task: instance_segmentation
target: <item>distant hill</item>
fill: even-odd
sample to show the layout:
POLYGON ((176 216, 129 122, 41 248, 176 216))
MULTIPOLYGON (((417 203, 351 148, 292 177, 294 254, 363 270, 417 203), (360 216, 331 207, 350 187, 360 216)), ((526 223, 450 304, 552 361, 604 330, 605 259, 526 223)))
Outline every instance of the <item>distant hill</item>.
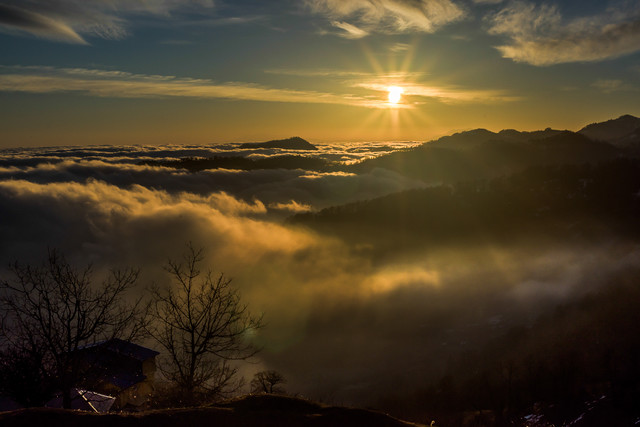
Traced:
POLYGON ((598 123, 592 123, 577 132, 593 140, 604 141, 617 145, 635 141, 638 139, 628 138, 633 134, 637 136, 640 132, 640 119, 631 115, 624 115, 618 118, 598 123))
POLYGON ((479 129, 444 137, 412 149, 393 153, 364 161, 349 167, 353 172, 363 172, 378 168, 390 169, 402 174, 431 183, 435 182, 446 183, 495 177, 520 171, 530 166, 568 164, 596 163, 613 159, 624 154, 620 149, 606 142, 594 141, 583 135, 569 131, 562 131, 549 129, 535 132, 520 132, 513 130, 507 130, 496 133, 483 129, 479 129))
POLYGON ((317 147, 300 137, 290 137, 292 138, 277 140, 273 140, 265 142, 255 143, 245 143, 240 145, 240 149, 267 148, 275 148, 297 150, 317 150, 317 147))
POLYGON ((382 413, 368 410, 326 406, 295 398, 270 395, 252 395, 215 406, 195 408, 156 410, 133 414, 94 414, 86 412, 55 409, 39 408, 24 409, 16 411, 0 413, 0 424, 4 427, 16 427, 45 425, 52 427, 108 427, 112 426, 135 427, 170 427, 181 426, 200 427, 213 426, 236 427, 316 426, 411 427, 419 424, 404 422, 382 413))
POLYGON ((449 136, 445 136, 428 144, 450 148, 461 149, 472 148, 477 145, 489 141, 516 142, 524 142, 542 139, 558 135, 565 131, 555 130, 549 128, 545 130, 530 132, 523 132, 512 129, 503 130, 498 133, 492 132, 485 129, 477 129, 453 134, 449 136))
POLYGON ((636 195, 640 190, 640 159, 617 159, 598 164, 533 166, 522 172, 489 180, 470 181, 405 191, 374 199, 324 209, 318 212, 294 215, 289 221, 364 243, 391 242, 396 246, 399 239, 417 242, 421 245, 445 244, 486 240, 498 242, 522 239, 529 241, 539 238, 567 240, 574 237, 595 239, 605 236, 629 237, 640 233, 640 228, 637 219, 640 214, 640 201, 636 195))
MULTIPOLYGON (((219 168, 248 170, 261 169, 305 169, 319 171, 343 171, 357 173, 366 173, 378 168, 391 170, 403 175, 430 183, 450 183, 480 179, 488 179, 521 171, 532 166, 595 163, 621 158, 640 158, 640 125, 640 119, 627 115, 607 122, 592 124, 577 132, 548 128, 544 130, 528 132, 506 129, 496 133, 485 129, 477 129, 458 133, 405 150, 395 152, 348 165, 303 155, 280 155, 257 159, 239 156, 191 157, 168 161, 144 161, 140 163, 187 169, 193 172, 219 168)), ((314 146, 298 136, 288 139, 242 144, 240 148, 276 148, 296 150, 318 150, 314 146)))

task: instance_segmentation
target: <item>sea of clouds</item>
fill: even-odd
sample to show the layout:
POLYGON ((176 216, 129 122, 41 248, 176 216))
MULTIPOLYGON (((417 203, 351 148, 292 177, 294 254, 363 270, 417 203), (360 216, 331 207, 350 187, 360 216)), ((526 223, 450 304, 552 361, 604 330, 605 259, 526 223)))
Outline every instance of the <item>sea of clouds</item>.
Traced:
MULTIPOLYGON (((138 164, 143 159, 176 159, 186 156, 238 155, 263 156, 282 154, 282 150, 243 150, 230 145, 218 147, 72 147, 0 150, 0 274, 11 280, 6 268, 12 261, 39 264, 51 248, 61 249, 70 261, 80 266, 92 263, 97 278, 110 268, 126 265, 141 268, 140 292, 153 283, 171 286, 161 266, 170 258, 179 259, 189 242, 206 250, 205 268, 232 278, 252 312, 264 314, 267 326, 256 335, 263 350, 246 373, 269 367, 281 371, 288 380, 288 391, 339 403, 365 404, 383 396, 393 383, 410 389, 443 373, 448 358, 501 332, 511 323, 532 322, 539 310, 598 285, 607 275, 638 262, 638 251, 632 248, 566 248, 560 246, 543 250, 494 246, 416 249, 410 253, 379 256, 373 249, 347 243, 335 235, 324 235, 309 228, 290 225, 285 219, 290 215, 420 187, 426 184, 380 168, 364 174, 315 172, 302 170, 208 170, 192 173, 185 170, 138 164)), ((318 152, 297 153, 350 162, 404 148, 406 144, 339 144, 322 146, 318 152)))

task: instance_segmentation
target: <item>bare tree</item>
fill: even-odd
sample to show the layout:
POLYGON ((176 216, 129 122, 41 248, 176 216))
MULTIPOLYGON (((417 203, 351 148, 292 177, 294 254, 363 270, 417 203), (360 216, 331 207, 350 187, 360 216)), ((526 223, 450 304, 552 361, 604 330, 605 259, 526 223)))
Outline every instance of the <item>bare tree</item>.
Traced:
POLYGON ((251 382, 251 393, 260 393, 279 394, 284 393, 284 389, 278 385, 286 383, 286 380, 282 374, 274 370, 265 370, 267 371, 262 371, 255 374, 251 382))
POLYGON ((44 367, 42 354, 39 349, 34 349, 30 351, 24 348, 11 347, 3 350, 0 354, 0 396, 9 396, 22 405, 26 407, 40 406, 50 398, 55 390, 52 381, 44 367))
POLYGON ((127 305, 125 301, 126 294, 136 283, 139 271, 132 269, 112 270, 107 278, 98 286, 93 283, 91 265, 83 269, 78 269, 69 264, 58 251, 53 250, 48 253, 47 263, 40 267, 15 263, 11 268, 14 280, 0 282, 0 306, 4 316, 0 333, 9 354, 36 354, 44 376, 50 379, 54 387, 62 392, 64 408, 70 408, 72 388, 82 383, 88 367, 78 356, 78 351, 99 341, 115 338, 131 339, 142 331, 143 311, 140 298, 127 305))
POLYGON ((189 247, 181 262, 169 260, 165 268, 173 280, 173 287, 166 289, 152 288, 153 301, 151 311, 152 322, 148 332, 165 350, 167 357, 159 362, 159 369, 177 388, 183 404, 192 405, 204 398, 215 398, 237 389, 240 384, 235 380, 237 368, 229 362, 248 359, 258 352, 247 337, 252 332, 262 327, 262 318, 252 316, 241 300, 238 291, 231 287, 231 281, 222 274, 216 277, 209 271, 203 275, 197 266, 203 261, 203 250, 189 247))

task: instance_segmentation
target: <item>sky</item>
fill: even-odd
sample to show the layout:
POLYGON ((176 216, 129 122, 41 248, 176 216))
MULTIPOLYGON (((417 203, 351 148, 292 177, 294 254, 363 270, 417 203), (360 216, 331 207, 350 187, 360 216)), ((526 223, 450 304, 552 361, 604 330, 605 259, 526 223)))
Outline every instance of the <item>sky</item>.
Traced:
POLYGON ((636 278, 640 257, 636 241, 600 239, 584 246, 557 236, 512 243, 489 239, 484 243, 403 246, 403 241, 368 243, 286 221, 292 215, 402 193, 420 195, 419 189, 434 184, 383 167, 349 172, 284 169, 190 171, 141 162, 225 155, 258 158, 293 154, 349 163, 403 149, 454 132, 476 128, 534 130, 550 127, 571 130, 626 114, 640 115, 640 1, 631 0, 207 0, 0 0, 0 242, 0 279, 12 260, 39 265, 50 247, 60 249, 74 265, 94 264, 97 280, 112 267, 132 266, 141 268, 140 293, 151 283, 170 286, 162 265, 169 258, 178 259, 188 241, 207 251, 203 269, 229 276, 254 314, 264 314, 268 326, 257 335, 265 347, 252 369, 275 369, 286 375, 288 391, 328 402, 368 405, 392 391, 420 387, 440 379, 452 357, 480 348, 513 325, 527 325, 540 314, 609 284, 622 272, 636 278), (241 148, 238 143, 296 136, 312 141, 318 151, 241 148), (398 99, 389 101, 391 87, 398 99))
POLYGON ((629 114, 640 116, 640 2, 633 0, 221 0, 0 0, 0 147, 112 144, 198 144, 267 140, 298 135, 312 142, 370 141, 425 141, 458 131, 476 128, 534 130, 548 127, 577 130, 587 124, 629 114), (389 87, 399 87, 402 94, 398 103, 389 102, 389 87))

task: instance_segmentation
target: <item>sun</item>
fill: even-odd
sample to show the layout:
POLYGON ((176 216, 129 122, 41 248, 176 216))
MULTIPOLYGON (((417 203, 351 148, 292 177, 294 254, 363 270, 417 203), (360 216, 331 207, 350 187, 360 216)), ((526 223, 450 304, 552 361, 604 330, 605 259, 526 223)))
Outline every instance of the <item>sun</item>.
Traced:
POLYGON ((404 89, 400 87, 396 86, 391 86, 387 88, 388 92, 388 99, 391 104, 398 104, 401 100, 403 92, 404 94, 404 89))

